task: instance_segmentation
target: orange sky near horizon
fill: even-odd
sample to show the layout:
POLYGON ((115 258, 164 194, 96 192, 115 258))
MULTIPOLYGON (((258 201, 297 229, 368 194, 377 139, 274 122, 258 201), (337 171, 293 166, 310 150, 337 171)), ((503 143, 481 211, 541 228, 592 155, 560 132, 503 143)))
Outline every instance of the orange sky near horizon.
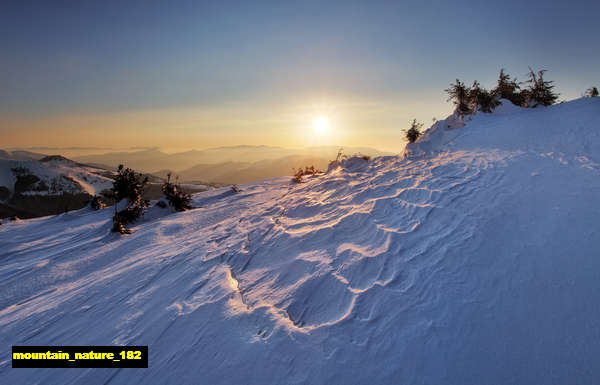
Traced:
POLYGON ((350 99, 333 98, 314 102, 287 104, 227 104, 217 107, 179 108, 165 108, 97 114, 50 115, 30 118, 16 116, 4 118, 2 124, 5 130, 1 148, 53 147, 100 147, 112 149, 120 149, 134 147, 156 147, 177 151, 235 145, 267 145, 293 148, 326 145, 364 147, 371 147, 385 151, 399 152, 406 144, 402 131, 413 117, 422 120, 427 128, 431 123, 432 111, 452 110, 450 104, 441 102, 436 105, 405 101, 385 102, 350 99), (314 120, 324 116, 329 122, 329 129, 321 133, 313 129, 314 120))

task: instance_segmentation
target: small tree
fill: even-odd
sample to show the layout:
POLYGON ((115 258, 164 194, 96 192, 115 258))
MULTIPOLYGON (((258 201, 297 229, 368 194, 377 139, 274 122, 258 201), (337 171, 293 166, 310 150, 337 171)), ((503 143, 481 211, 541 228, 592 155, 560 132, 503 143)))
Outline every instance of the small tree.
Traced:
POLYGON ((502 99, 506 99, 510 101, 514 104, 518 106, 523 106, 524 102, 523 98, 521 94, 521 90, 516 78, 512 79, 509 75, 504 72, 504 69, 501 69, 500 72, 496 88, 492 92, 495 96, 502 99))
POLYGON ((599 96, 599 92, 597 88, 596 87, 592 87, 587 90, 584 96, 587 97, 597 97, 599 96))
POLYGON ((169 203, 176 211, 180 212, 188 210, 192 208, 191 201, 191 195, 183 191, 179 185, 170 182, 171 176, 171 172, 166 175, 168 176, 167 181, 163 184, 162 189, 166 199, 169 203))
POLYGON ((112 194, 115 198, 115 213, 113 217, 113 226, 112 231, 122 234, 128 234, 132 232, 125 227, 139 218, 143 213, 149 204, 148 200, 142 199, 144 189, 148 182, 148 177, 144 178, 142 174, 137 174, 132 170, 119 164, 117 175, 113 183, 112 194), (127 199, 127 207, 121 211, 117 211, 118 203, 124 199, 127 199))
POLYGON ((459 79, 456 79, 456 84, 450 84, 450 87, 444 91, 449 95, 448 101, 453 101, 454 105, 456 106, 456 110, 460 116, 471 114, 473 111, 470 101, 470 89, 463 84, 459 79))
POLYGON ((553 90, 554 86, 552 81, 548 81, 544 80, 543 75, 547 70, 540 70, 536 75, 530 67, 530 71, 528 75, 529 79, 525 82, 529 84, 527 99, 527 105, 531 107, 535 107, 539 105, 545 106, 549 106, 553 104, 557 101, 559 94, 554 93, 553 90))
POLYGON ((421 127, 422 129, 423 124, 416 121, 416 119, 412 119, 414 120, 411 123, 411 127, 408 129, 404 130, 406 137, 409 142, 410 143, 414 143, 422 134, 421 127))
POLYGON ((529 104, 531 100, 532 94, 531 90, 529 89, 523 89, 518 95, 517 93, 518 100, 517 100, 519 104, 516 104, 514 101, 513 103, 521 107, 527 107, 531 106, 529 104))
POLYGON ((495 107, 497 107, 500 103, 497 99, 494 91, 491 92, 481 87, 478 81, 475 80, 472 87, 470 88, 469 93, 470 104, 475 112, 478 106, 484 113, 491 113, 495 107))
POLYGON ((136 174, 132 169, 126 168, 122 165, 118 165, 118 172, 113 184, 112 192, 116 202, 118 202, 127 198, 130 204, 140 200, 144 189, 148 182, 148 177, 143 177, 142 173, 136 174))

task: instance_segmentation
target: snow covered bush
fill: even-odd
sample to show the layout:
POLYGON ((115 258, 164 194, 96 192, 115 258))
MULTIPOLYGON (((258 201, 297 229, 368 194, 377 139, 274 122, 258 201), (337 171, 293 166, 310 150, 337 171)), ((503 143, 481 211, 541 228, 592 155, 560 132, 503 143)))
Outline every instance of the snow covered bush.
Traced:
POLYGON ((448 101, 453 101, 456 106, 456 110, 460 116, 463 116, 475 113, 479 110, 486 113, 491 113, 500 103, 496 94, 495 90, 489 91, 481 87, 480 83, 476 80, 474 81, 472 86, 470 87, 465 86, 458 78, 455 84, 451 84, 449 88, 444 91, 449 95, 448 101))
POLYGON ((302 181, 303 176, 315 175, 319 173, 322 173, 323 171, 317 169, 312 165, 310 166, 305 166, 305 169, 300 168, 296 171, 295 172, 292 181, 296 183, 301 183, 302 181))
POLYGON ((122 234, 128 234, 132 232, 125 226, 138 219, 149 205, 147 200, 141 199, 144 189, 148 182, 148 178, 143 176, 141 173, 136 174, 133 170, 124 167, 123 165, 119 165, 117 175, 113 184, 112 192, 116 202, 115 207, 115 213, 113 217, 113 226, 112 231, 122 234), (125 201, 127 206, 120 211, 117 211, 120 202, 125 201))
MULTIPOLYGON (((482 88, 479 82, 475 80, 471 87, 468 87, 458 79, 445 90, 449 97, 448 101, 453 101, 456 107, 456 112, 460 118, 480 111, 487 113, 491 113, 497 106, 501 104, 500 99, 504 99, 508 100, 517 106, 524 107, 548 106, 556 103, 558 96, 553 90, 554 86, 552 81, 546 81, 543 77, 545 70, 538 71, 537 75, 530 67, 529 78, 525 83, 529 85, 527 89, 522 89, 516 78, 512 78, 501 69, 496 88, 490 91, 482 88)), ((593 89, 590 89, 586 95, 593 95, 593 89)))
POLYGON ((598 89, 596 87, 592 87, 587 90, 584 96, 587 97, 598 97, 599 93, 598 89))
POLYGON ((406 139, 410 142, 408 143, 414 143, 422 134, 421 127, 422 129, 423 124, 416 121, 416 119, 412 119, 414 120, 411 123, 411 127, 408 129, 404 130, 406 135, 406 139))
POLYGON ((132 169, 126 168, 122 165, 118 165, 118 172, 113 183, 112 191, 117 203, 123 199, 128 199, 130 203, 140 200, 144 189, 148 182, 148 178, 139 173, 136 174, 132 169))
POLYGON ((338 151, 336 158, 328 163, 328 171, 333 167, 335 167, 335 165, 339 164, 340 161, 347 156, 343 154, 343 147, 341 147, 338 151))
POLYGON ((131 224, 141 216, 148 205, 147 203, 143 204, 130 205, 124 209, 115 213, 113 217, 113 226, 112 231, 117 232, 121 234, 130 234, 131 230, 126 227, 126 225, 131 224))
POLYGON ((301 168, 296 171, 295 172, 292 178, 292 181, 296 183, 301 183, 302 181, 303 174, 303 170, 301 168))
POLYGON ((469 91, 469 97, 470 103, 474 111, 478 109, 485 113, 491 113, 500 103, 494 91, 489 91, 481 87, 479 82, 476 79, 469 91))
POLYGON ((456 107, 456 111, 458 112, 459 116, 463 116, 468 115, 473 113, 473 108, 470 96, 471 92, 470 88, 466 86, 458 79, 456 79, 456 83, 449 85, 451 86, 444 91, 449 95, 448 101, 453 101, 456 107))
POLYGON ((163 184, 162 189, 166 199, 171 206, 177 211, 180 212, 188 210, 192 208, 191 201, 191 195, 183 191, 180 186, 175 183, 170 183, 171 176, 170 172, 167 176, 167 181, 163 184))
POLYGON ((554 93, 553 90, 554 86, 552 81, 548 81, 544 80, 543 75, 547 70, 541 70, 536 74, 530 67, 529 78, 526 82, 529 86, 526 95, 527 106, 535 108, 540 105, 545 106, 550 106, 556 102, 559 94, 554 93))
POLYGON ((102 209, 106 207, 106 204, 102 201, 101 197, 95 195, 90 202, 90 207, 94 210, 98 210, 102 209))
POLYGON ((524 98, 521 92, 521 90, 516 78, 512 79, 509 75, 504 72, 504 69, 501 68, 496 88, 492 92, 497 98, 504 99, 511 101, 515 105, 520 106, 524 106, 525 102, 524 98))

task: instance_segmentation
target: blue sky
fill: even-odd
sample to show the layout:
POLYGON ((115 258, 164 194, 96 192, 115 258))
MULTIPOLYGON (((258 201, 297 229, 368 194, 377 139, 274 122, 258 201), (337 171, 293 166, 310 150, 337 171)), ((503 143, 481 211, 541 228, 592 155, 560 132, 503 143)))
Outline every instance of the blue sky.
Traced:
POLYGON ((327 139, 381 147, 402 137, 398 132, 413 116, 429 122, 432 117, 442 118, 452 110, 442 90, 457 77, 469 83, 475 79, 491 87, 501 66, 511 74, 523 79, 528 67, 547 69, 563 99, 572 99, 599 82, 598 18, 600 6, 598 1, 542 2, 505 1, 501 2, 301 1, 126 1, 11 1, 2 3, 0 15, 0 88, 0 132, 12 146, 49 145, 57 134, 69 137, 67 145, 90 145, 98 128, 117 135, 112 139, 103 139, 104 146, 133 141, 143 132, 143 145, 198 148, 224 144, 309 144, 296 131, 310 125, 312 116, 331 115, 332 128, 347 133, 327 139), (170 131, 177 139, 171 142, 160 130, 170 131), (42 140, 33 144, 31 134, 42 140))

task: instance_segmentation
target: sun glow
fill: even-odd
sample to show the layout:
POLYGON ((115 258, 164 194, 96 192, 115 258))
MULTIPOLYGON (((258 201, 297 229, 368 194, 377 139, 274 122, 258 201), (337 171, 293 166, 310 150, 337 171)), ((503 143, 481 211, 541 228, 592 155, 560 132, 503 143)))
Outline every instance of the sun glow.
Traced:
POLYGON ((325 117, 318 117, 318 118, 314 120, 313 125, 314 131, 318 134, 323 134, 327 132, 329 128, 329 120, 325 117))

